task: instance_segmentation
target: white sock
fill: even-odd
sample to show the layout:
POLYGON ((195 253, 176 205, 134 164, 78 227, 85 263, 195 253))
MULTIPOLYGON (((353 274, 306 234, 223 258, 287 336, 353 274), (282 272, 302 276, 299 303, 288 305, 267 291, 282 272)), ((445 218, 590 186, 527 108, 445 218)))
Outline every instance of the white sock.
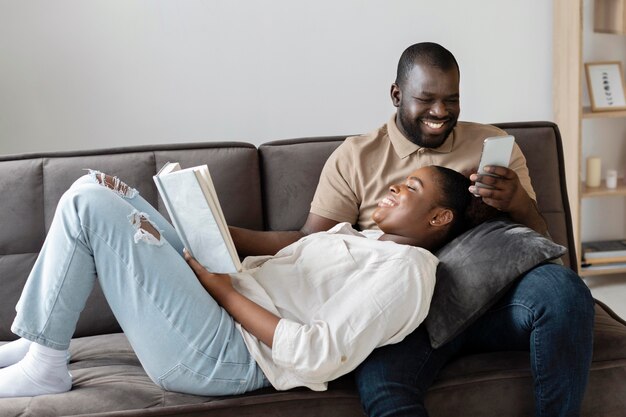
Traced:
POLYGON ((72 380, 67 367, 67 350, 56 350, 36 343, 32 343, 28 352, 24 358, 15 364, 0 370, 0 398, 33 396, 66 392, 70 390, 72 385, 72 380))
POLYGON ((14 364, 18 362, 25 357, 27 353, 32 342, 23 338, 18 339, 0 346, 0 369, 14 364))

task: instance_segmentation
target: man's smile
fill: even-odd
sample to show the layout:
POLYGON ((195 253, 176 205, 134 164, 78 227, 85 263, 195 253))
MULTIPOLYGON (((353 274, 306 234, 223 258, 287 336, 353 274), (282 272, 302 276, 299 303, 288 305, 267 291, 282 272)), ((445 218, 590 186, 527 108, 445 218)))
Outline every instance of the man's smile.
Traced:
POLYGON ((421 119, 420 122, 424 125, 430 130, 434 131, 434 133, 440 133, 443 129, 446 124, 447 120, 441 120, 437 121, 433 120, 427 120, 421 119))

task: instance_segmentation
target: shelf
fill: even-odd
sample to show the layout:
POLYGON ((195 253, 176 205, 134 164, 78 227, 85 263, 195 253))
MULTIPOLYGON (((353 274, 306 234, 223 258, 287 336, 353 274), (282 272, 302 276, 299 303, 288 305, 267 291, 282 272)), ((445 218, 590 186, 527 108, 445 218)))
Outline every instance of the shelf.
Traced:
MULTIPOLYGON (((600 187, 587 187, 580 177, 585 159, 584 148, 585 140, 589 140, 613 119, 621 127, 626 121, 626 109, 618 109, 594 111, 587 105, 583 104, 584 90, 584 64, 590 57, 584 46, 590 41, 589 36, 594 35, 593 43, 598 49, 591 54, 597 60, 611 57, 609 52, 616 49, 612 42, 623 43, 620 39, 603 35, 595 36, 592 31, 610 33, 619 33, 626 34, 626 0, 554 0, 553 77, 554 100, 553 104, 555 121, 559 127, 563 140, 564 155, 575 245, 580 249, 582 237, 583 211, 593 207, 587 207, 588 198, 604 198, 609 197, 626 199, 626 180, 619 178, 617 189, 607 189, 603 180, 600 187)), ((626 274, 626 262, 582 268, 581 250, 577 250, 577 262, 580 276, 619 274, 626 274)), ((617 152, 619 148, 617 143, 611 143, 611 148, 617 152)))
POLYGON ((626 264, 620 264, 617 266, 608 265, 600 267, 579 267, 579 274, 581 277, 585 277, 602 275, 617 274, 626 273, 626 264))
POLYGON ((618 180, 617 188, 613 189, 606 188, 606 183, 603 179, 600 187, 587 187, 584 181, 581 186, 581 194, 582 198, 600 197, 607 196, 626 196, 626 183, 623 178, 618 180))
POLYGON ((597 118, 626 118, 626 110, 620 110, 602 111, 592 112, 591 107, 583 107, 583 111, 582 116, 584 119, 597 118))
POLYGON ((626 34, 626 0, 595 0, 594 6, 594 28, 595 32, 603 33, 622 34, 626 34))

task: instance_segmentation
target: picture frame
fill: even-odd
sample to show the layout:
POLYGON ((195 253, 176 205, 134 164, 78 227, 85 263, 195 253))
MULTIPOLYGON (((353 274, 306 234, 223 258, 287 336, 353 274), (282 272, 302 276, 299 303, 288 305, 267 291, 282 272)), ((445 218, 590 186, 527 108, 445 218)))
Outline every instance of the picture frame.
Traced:
POLYGON ((609 62, 595 62, 585 63, 585 68, 587 84, 591 103, 591 108, 592 112, 601 111, 622 110, 626 110, 626 91, 624 87, 624 75, 621 62, 617 61, 609 62))

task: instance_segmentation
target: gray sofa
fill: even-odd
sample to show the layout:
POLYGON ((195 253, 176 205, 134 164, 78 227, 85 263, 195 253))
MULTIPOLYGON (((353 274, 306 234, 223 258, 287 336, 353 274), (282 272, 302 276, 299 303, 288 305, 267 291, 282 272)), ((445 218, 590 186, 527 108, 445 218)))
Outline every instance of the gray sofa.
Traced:
MULTIPOLYGON (((42 244, 60 196, 85 168, 93 168, 119 176, 138 189, 145 198, 164 212, 151 177, 167 161, 179 161, 184 166, 208 163, 229 224, 255 229, 296 230, 304 223, 323 163, 344 137, 328 137, 271 142, 259 147, 244 143, 227 142, 139 147, 93 151, 0 156, 0 340, 7 341, 14 338, 9 329, 15 314, 14 306, 42 244)), ((72 391, 61 395, 30 398, 0 399, 0 416, 106 415, 111 416, 363 416, 351 374, 332 382, 328 391, 319 393, 300 388, 282 393, 269 388, 237 397, 214 398, 185 395, 161 390, 148 379, 119 328, 100 291, 96 288, 79 322, 71 348, 71 371, 75 379, 72 391)), ((533 396, 528 352, 494 352, 463 357, 447 365, 427 395, 427 405, 432 416, 528 416, 533 414, 533 396)), ((545 122, 498 124, 514 136, 526 155, 541 211, 555 240, 571 250, 563 258, 565 265, 574 268, 575 262, 571 223, 564 179, 561 141, 556 125, 545 122)), ((584 416, 626 416, 626 323, 601 303, 597 303, 593 362, 584 407, 584 416)))

